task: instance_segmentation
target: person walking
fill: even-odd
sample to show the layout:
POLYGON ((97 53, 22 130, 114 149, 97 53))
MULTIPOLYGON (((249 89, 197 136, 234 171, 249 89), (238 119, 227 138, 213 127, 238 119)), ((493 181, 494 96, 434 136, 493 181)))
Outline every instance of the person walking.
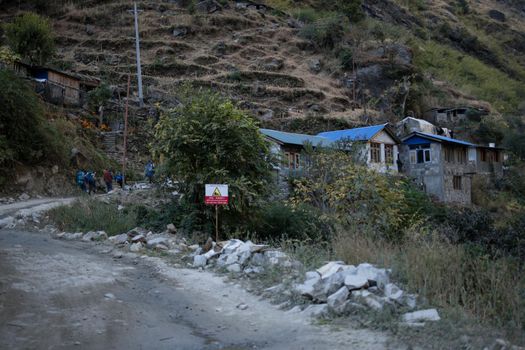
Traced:
POLYGON ((96 181, 95 179, 96 173, 89 170, 85 176, 86 181, 85 181, 87 184, 88 192, 91 196, 92 193, 96 193, 96 181))
POLYGON ((82 192, 86 192, 86 186, 84 176, 85 178, 85 174, 84 170, 80 169, 79 169, 76 174, 76 182, 82 192))
POLYGON ((122 174, 119 171, 115 176, 115 181, 116 181, 122 190, 123 187, 123 182, 124 178, 122 174))
POLYGON ((152 161, 150 160, 149 160, 145 167, 145 176, 149 181, 149 183, 152 183, 153 178, 154 174, 154 165, 152 161))
POLYGON ((111 170, 105 169, 104 168, 103 175, 103 179, 106 185, 106 187, 108 194, 111 190, 112 191, 113 174, 112 174, 111 170))

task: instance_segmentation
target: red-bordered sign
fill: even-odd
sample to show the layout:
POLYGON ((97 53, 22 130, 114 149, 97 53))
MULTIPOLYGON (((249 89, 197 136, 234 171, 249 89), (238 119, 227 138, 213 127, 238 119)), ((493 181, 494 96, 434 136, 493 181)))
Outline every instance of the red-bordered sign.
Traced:
POLYGON ((229 200, 228 191, 228 185, 222 184, 205 184, 205 204, 212 205, 227 205, 229 200))

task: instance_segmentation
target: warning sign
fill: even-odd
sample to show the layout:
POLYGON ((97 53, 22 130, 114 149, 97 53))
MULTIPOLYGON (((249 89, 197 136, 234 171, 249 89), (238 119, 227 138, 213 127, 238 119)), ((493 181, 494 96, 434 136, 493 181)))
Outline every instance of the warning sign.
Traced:
POLYGON ((224 205, 228 204, 228 185, 222 184, 205 184, 205 204, 214 205, 224 205))

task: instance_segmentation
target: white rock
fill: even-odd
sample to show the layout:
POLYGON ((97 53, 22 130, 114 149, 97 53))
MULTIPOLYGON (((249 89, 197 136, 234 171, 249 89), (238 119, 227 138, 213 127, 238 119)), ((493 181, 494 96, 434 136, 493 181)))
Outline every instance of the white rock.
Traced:
POLYGON ((402 299, 402 303, 407 306, 411 309, 414 309, 416 306, 417 296, 413 294, 405 294, 403 298, 402 299))
POLYGON ((240 303, 242 304, 238 304, 236 307, 241 310, 245 310, 248 309, 248 305, 244 303, 240 303))
POLYGON ((104 296, 105 298, 110 299, 115 299, 115 298, 114 294, 110 293, 106 293, 104 296))
POLYGON ((167 229, 170 233, 174 234, 178 231, 177 230, 174 224, 172 223, 171 223, 167 225, 167 229))
POLYGON ((194 255, 193 266, 194 267, 203 267, 206 265, 207 261, 207 257, 204 255, 196 255, 195 257, 194 255))
POLYGON ((137 242, 142 242, 146 240, 144 234, 140 234, 135 236, 130 240, 134 243, 137 242))
POLYGON ((221 253, 217 252, 212 249, 210 250, 203 255, 208 259, 210 259, 215 256, 221 253))
POLYGON ((283 252, 276 250, 269 250, 264 252, 264 256, 265 256, 269 265, 273 265, 274 266, 279 265, 285 267, 289 267, 291 266, 291 262, 289 256, 283 252))
POLYGON ((128 240, 128 236, 126 233, 122 233, 124 234, 121 234, 109 237, 109 241, 115 244, 125 244, 128 240))
POLYGON ((421 310, 404 314, 402 316, 402 320, 405 322, 410 323, 414 323, 428 321, 439 321, 440 317, 436 309, 428 309, 424 310, 421 310))
POLYGON ((148 248, 150 248, 154 247, 159 244, 162 244, 167 245, 168 243, 168 239, 165 237, 154 235, 149 237, 148 236, 146 243, 148 248))
POLYGON ((396 302, 401 303, 403 298, 404 292, 396 285, 392 283, 388 283, 390 284, 385 285, 384 290, 385 297, 396 302))
POLYGON ((129 250, 132 252, 140 252, 138 251, 142 250, 143 246, 141 242, 137 242, 130 245, 129 250))
POLYGON ((328 312, 328 308, 327 304, 314 304, 316 305, 311 305, 302 311, 302 313, 310 317, 320 317, 326 315, 328 312))
POLYGON ((307 280, 315 278, 320 278, 320 274, 316 271, 309 271, 307 272, 306 272, 305 276, 305 280, 307 280))
POLYGON ((345 286, 343 286, 336 292, 331 295, 327 298, 327 305, 333 310, 338 313, 342 313, 345 303, 347 300, 349 293, 349 289, 345 286))
POLYGON ((257 266, 263 266, 267 264, 267 260, 263 253, 256 253, 252 255, 250 260, 250 264, 257 266))
POLYGON ((240 264, 236 263, 235 263, 228 266, 227 265, 227 270, 230 272, 237 273, 241 272, 241 268, 240 264))
POLYGON ((352 292, 352 298, 354 298, 359 301, 371 308, 376 310, 380 310, 383 308, 385 301, 379 297, 365 290, 360 290, 352 292))
POLYGON ((375 282, 380 288, 384 288, 385 285, 389 283, 389 280, 386 269, 375 268, 372 264, 364 263, 357 266, 357 274, 364 276, 370 281, 375 282))
POLYGON ((9 216, 3 219, 0 219, 0 229, 5 228, 10 228, 14 227, 14 221, 15 221, 13 217, 9 216))
POLYGON ((335 273, 342 271, 346 268, 343 267, 345 266, 344 262, 340 261, 333 261, 324 265, 318 269, 316 271, 320 274, 322 278, 326 278, 330 276, 335 273))
POLYGON ((90 232, 85 233, 82 238, 82 241, 93 241, 96 236, 96 232, 92 231, 88 231, 90 232))
POLYGON ((233 240, 229 240, 223 247, 221 254, 225 254, 228 255, 233 253, 242 245, 245 243, 237 239, 231 239, 233 240))
POLYGON ((346 286, 350 291, 364 288, 368 286, 368 278, 364 276, 357 274, 347 274, 344 279, 344 283, 346 286))
POLYGON ((65 233, 64 238, 64 239, 69 240, 74 240, 81 239, 83 235, 83 233, 82 232, 79 232, 75 233, 65 233))
POLYGON ((302 284, 297 284, 294 286, 294 290, 301 295, 313 298, 321 292, 318 291, 320 286, 318 283, 321 279, 319 275, 316 276, 313 276, 302 284))

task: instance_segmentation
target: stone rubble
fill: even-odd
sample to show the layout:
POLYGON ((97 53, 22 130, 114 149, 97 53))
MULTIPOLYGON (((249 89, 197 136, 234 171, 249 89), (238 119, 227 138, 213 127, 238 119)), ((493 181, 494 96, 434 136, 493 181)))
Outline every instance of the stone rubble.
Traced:
MULTIPOLYGON (((263 295, 300 296, 310 301, 310 305, 306 304, 295 306, 296 311, 314 317, 324 317, 331 314, 344 314, 363 309, 382 310, 387 304, 407 310, 416 308, 416 295, 407 293, 389 280, 390 271, 364 262, 358 266, 348 265, 341 261, 331 261, 313 271, 305 272, 304 282, 288 286, 283 283, 264 290, 263 295)), ((146 249, 165 251, 170 254, 177 255, 190 266, 201 269, 215 267, 222 269, 228 273, 253 277, 264 272, 268 268, 276 267, 297 271, 298 264, 288 254, 265 245, 257 245, 250 241, 234 239, 217 243, 210 239, 202 247, 196 244, 188 245, 184 239, 177 236, 175 226, 170 223, 164 233, 153 233, 141 228, 135 228, 126 233, 110 237, 103 231, 93 231, 85 233, 58 233, 55 237, 65 239, 80 239, 84 241, 95 241, 108 239, 114 246, 124 248, 130 252, 138 253, 146 249)), ((434 309, 416 311, 403 314, 400 321, 411 326, 424 325, 424 322, 440 320, 439 313, 434 309)), ((113 258, 121 258, 123 253, 113 252, 113 258)))

